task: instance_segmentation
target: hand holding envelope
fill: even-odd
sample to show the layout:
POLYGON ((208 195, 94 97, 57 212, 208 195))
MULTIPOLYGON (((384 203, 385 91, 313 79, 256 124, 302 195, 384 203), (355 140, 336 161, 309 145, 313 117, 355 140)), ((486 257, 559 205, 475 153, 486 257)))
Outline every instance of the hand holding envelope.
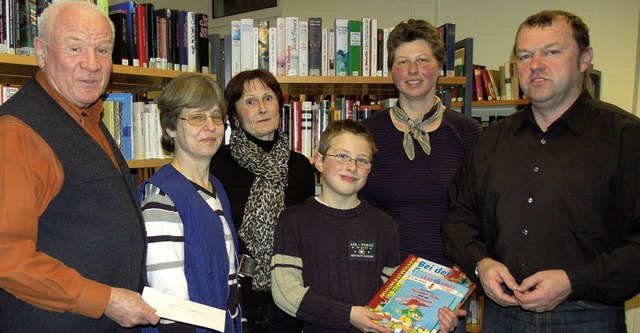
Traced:
POLYGON ((217 331, 224 332, 225 325, 226 311, 213 307, 190 301, 184 300, 171 296, 156 289, 145 287, 142 294, 142 298, 152 307, 156 309, 156 314, 162 318, 181 322, 212 329, 217 331))

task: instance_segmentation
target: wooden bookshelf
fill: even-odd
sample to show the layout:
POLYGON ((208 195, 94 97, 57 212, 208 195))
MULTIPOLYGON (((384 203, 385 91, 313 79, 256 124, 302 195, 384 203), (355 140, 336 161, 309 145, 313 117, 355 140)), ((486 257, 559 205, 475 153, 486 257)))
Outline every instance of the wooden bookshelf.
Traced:
MULTIPOLYGON (((503 100, 481 101, 472 101, 472 107, 493 107, 514 106, 527 105, 530 101, 527 99, 522 99, 518 100, 503 100)), ((463 102, 452 102, 452 107, 458 108, 463 106, 463 102)))
MULTIPOLYGON (((377 77, 349 76, 278 76, 277 79, 283 91, 289 94, 318 94, 331 95, 335 94, 348 95, 354 95, 375 94, 385 96, 397 96, 397 91, 391 76, 377 77)), ((445 90, 464 85, 467 80, 463 77, 438 77, 438 90, 445 90)))
MULTIPOLYGON (((113 65, 108 89, 122 91, 148 87, 161 86, 184 72, 179 71, 118 65, 113 65)), ((0 82, 7 84, 20 85, 24 85, 39 69, 37 65, 35 56, 31 56, 7 54, 0 54, 0 82)), ((216 79, 216 74, 207 74, 216 79)))
POLYGON ((159 168, 171 162, 173 158, 170 158, 166 159, 158 159, 136 160, 128 160, 127 163, 129 167, 129 168, 133 169, 144 168, 159 168))

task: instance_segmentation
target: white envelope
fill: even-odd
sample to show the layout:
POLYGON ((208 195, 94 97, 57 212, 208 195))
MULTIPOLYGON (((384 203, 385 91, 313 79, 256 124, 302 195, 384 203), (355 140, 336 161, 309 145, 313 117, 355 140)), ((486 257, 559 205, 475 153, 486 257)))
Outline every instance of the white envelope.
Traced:
POLYGON ((163 318, 208 328, 224 333, 226 311, 213 307, 190 301, 180 299, 172 296, 150 287, 145 287, 142 294, 142 298, 152 307, 156 309, 156 314, 163 318))

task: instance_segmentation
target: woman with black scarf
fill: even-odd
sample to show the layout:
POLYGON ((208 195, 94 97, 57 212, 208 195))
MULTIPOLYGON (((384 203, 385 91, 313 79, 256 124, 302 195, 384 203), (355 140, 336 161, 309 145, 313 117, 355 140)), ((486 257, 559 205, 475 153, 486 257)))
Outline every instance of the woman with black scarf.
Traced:
POLYGON ((283 94, 275 77, 268 71, 259 69, 242 72, 233 77, 227 85, 225 93, 231 130, 230 144, 222 147, 212 160, 211 172, 222 181, 231 203, 233 220, 240 239, 240 252, 242 256, 241 279, 241 304, 246 325, 243 332, 278 333, 300 333, 302 325, 295 319, 278 308, 271 297, 270 262, 273 246, 273 234, 279 215, 286 207, 303 201, 308 197, 314 195, 315 181, 310 161, 302 154, 291 151, 288 137, 278 131, 283 94))

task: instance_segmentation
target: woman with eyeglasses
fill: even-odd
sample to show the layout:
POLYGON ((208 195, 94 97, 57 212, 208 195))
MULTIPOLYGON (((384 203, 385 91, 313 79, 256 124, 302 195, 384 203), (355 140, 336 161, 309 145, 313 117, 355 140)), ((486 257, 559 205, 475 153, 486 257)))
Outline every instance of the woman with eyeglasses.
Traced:
POLYGON ((268 71, 260 69, 240 72, 230 80, 225 91, 225 97, 229 110, 229 122, 231 126, 230 144, 222 147, 212 160, 211 172, 222 181, 230 199, 233 219, 240 239, 240 252, 242 256, 241 281, 241 303, 246 324, 244 332, 275 333, 299 333, 303 327, 298 320, 288 315, 276 306, 271 295, 270 264, 273 247, 273 237, 279 214, 287 207, 303 201, 315 193, 315 181, 310 161, 302 154, 291 151, 288 137, 279 133, 280 114, 283 98, 282 91, 275 77, 268 71))
MULTIPOLYGON (((410 19, 397 25, 389 35, 387 46, 389 57, 387 66, 399 93, 397 104, 389 109, 380 111, 362 122, 372 131, 379 152, 373 161, 375 165, 364 188, 359 193, 360 197, 391 215, 399 225, 400 251, 403 258, 409 254, 413 254, 450 267, 454 264, 444 257, 444 248, 441 230, 442 219, 447 208, 447 189, 457 168, 480 134, 482 129, 477 121, 454 110, 446 108, 437 96, 437 79, 446 57, 443 43, 437 28, 423 20, 410 19)), ((459 325, 458 331, 465 332, 465 325, 459 325)))
MULTIPOLYGON (((241 332, 241 316, 239 304, 238 265, 238 244, 236 231, 232 221, 230 204, 222 184, 209 171, 211 159, 223 142, 226 116, 226 104, 215 80, 204 74, 188 73, 176 77, 164 88, 158 101, 162 134, 161 143, 163 148, 174 155, 172 162, 164 166, 141 185, 138 193, 147 232, 148 244, 146 267, 148 285, 172 296, 227 310, 224 333, 241 332)), ((214 332, 202 328, 162 319, 157 327, 146 327, 145 331, 166 332, 214 332)))

